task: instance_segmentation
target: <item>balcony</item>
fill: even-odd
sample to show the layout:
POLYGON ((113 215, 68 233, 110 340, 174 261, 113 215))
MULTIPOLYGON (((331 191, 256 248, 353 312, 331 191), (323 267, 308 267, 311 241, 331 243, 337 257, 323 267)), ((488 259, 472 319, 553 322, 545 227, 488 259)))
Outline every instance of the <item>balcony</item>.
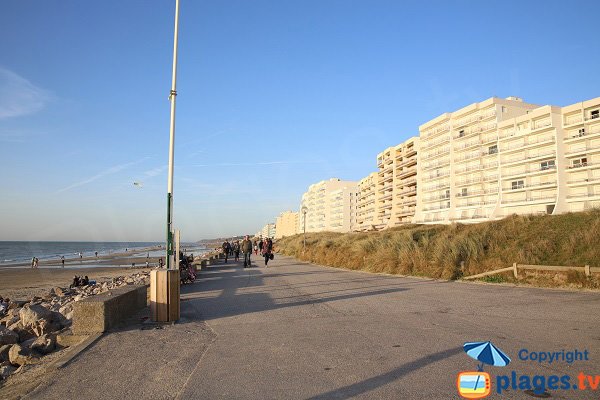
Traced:
POLYGON ((583 132, 571 133, 571 137, 565 138, 565 142, 568 141, 576 141, 572 139, 578 139, 585 138, 596 135, 600 134, 600 127, 596 127, 592 128, 586 128, 583 132))
POLYGON ((484 206, 489 205, 495 204, 498 202, 496 201, 476 201, 472 202, 460 203, 455 207, 457 208, 476 207, 484 206))
POLYGON ((464 192, 460 192, 456 194, 456 197, 460 197, 464 198, 465 197, 478 196, 490 194, 497 194, 498 192, 498 188, 492 188, 494 189, 480 190, 474 190, 476 191, 471 190, 464 192))
POLYGON ((521 176, 532 173, 537 173, 542 172, 546 173, 551 172, 555 172, 556 168, 556 166, 544 166, 546 167, 526 168, 514 171, 508 171, 504 173, 502 179, 508 179, 514 177, 521 176))
POLYGON ((422 145, 422 149, 424 152, 424 150, 432 148, 444 143, 448 143, 449 141, 450 140, 446 137, 443 137, 439 139, 434 141, 428 142, 424 141, 422 145))
POLYGON ((433 206, 428 208, 424 208, 424 211, 433 211, 449 209, 450 207, 446 205, 442 205, 444 206, 433 206))
POLYGON ((520 190, 524 190, 528 189, 544 187, 547 188, 552 187, 557 185, 557 184, 556 180, 552 182, 546 182, 534 184, 521 185, 517 185, 509 187, 503 188, 503 192, 515 191, 520 190))
POLYGON ((454 148, 455 151, 460 151, 473 147, 479 146, 483 143, 479 140, 475 140, 477 141, 466 142, 468 143, 463 143, 459 145, 454 148))
POLYGON ((423 170, 428 170, 436 168, 443 166, 446 166, 450 164, 450 160, 448 159, 444 160, 441 160, 423 165, 423 170))
POLYGON ((424 182, 440 178, 446 177, 450 175, 450 174, 449 170, 448 172, 443 172, 435 174, 430 174, 430 175, 426 177, 422 177, 424 182))
POLYGON ((545 202, 556 201, 556 195, 549 195, 547 196, 529 196, 523 199, 516 199, 502 200, 502 204, 507 204, 534 202, 545 202))
POLYGON ((574 116, 566 117, 564 123, 565 126, 573 125, 582 123, 583 121, 583 117, 580 115, 576 115, 578 116, 574 116))
POLYGON ((398 164, 397 167, 407 167, 413 164, 415 164, 417 163, 417 159, 415 158, 412 158, 405 160, 398 164))
POLYGON ((568 157, 583 153, 591 152, 600 151, 600 145, 594 145, 596 146, 589 145, 587 146, 578 146, 574 148, 572 147, 569 152, 564 155, 568 157))
POLYGON ((552 122, 550 118, 542 120, 534 121, 532 127, 531 132, 535 132, 534 131, 543 129, 552 126, 552 122))
POLYGON ((421 159, 422 161, 437 157, 438 156, 442 154, 445 154, 450 152, 450 148, 449 147, 447 148, 439 149, 433 152, 430 152, 424 155, 421 159))
POLYGON ((573 199, 587 200, 592 197, 600 197, 600 193, 584 193, 580 194, 575 194, 567 195, 567 199, 569 199, 569 201, 573 201, 573 199))
POLYGON ((585 162, 581 163, 575 164, 568 166, 569 171, 570 170, 573 170, 582 168, 596 166, 596 167, 600 165, 600 163, 596 163, 585 162))
POLYGON ((549 144, 555 142, 555 135, 546 135, 539 137, 524 137, 523 142, 513 142, 500 146, 500 151, 505 152, 516 151, 523 150, 528 147, 539 144, 549 144))
POLYGON ((550 156, 555 156, 556 154, 554 150, 550 150, 552 151, 541 152, 536 154, 514 157, 507 159, 503 160, 503 165, 533 160, 538 158, 542 158, 550 156))
POLYGON ((584 178, 575 180, 566 181, 568 185, 586 185, 592 183, 600 183, 600 176, 596 177, 588 178, 584 178))
POLYGON ((398 173, 397 173, 396 177, 400 179, 402 179, 405 177, 407 177, 417 173, 417 168, 415 167, 410 167, 404 169, 398 173))
POLYGON ((391 199, 393 195, 394 194, 390 193, 380 198, 380 201, 383 201, 391 199))

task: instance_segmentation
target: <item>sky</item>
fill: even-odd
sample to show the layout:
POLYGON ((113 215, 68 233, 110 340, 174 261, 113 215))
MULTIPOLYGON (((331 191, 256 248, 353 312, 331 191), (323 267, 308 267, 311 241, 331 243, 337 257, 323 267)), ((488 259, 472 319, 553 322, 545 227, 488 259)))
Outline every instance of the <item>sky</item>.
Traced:
MULTIPOLYGON (((284 210, 298 210, 302 195, 310 184, 333 177, 356 181, 376 170, 376 153, 418 134, 418 126, 439 115, 494 96, 518 96, 531 103, 563 106, 600 96, 598 38, 600 34, 595 1, 525 1, 336 1, 328 0, 278 1, 181 0, 180 13, 174 184, 174 223, 185 241, 254 233, 284 210)), ((0 240, 163 241, 165 237, 171 72, 175 0, 80 1, 70 0, 0 1, 0 240)))

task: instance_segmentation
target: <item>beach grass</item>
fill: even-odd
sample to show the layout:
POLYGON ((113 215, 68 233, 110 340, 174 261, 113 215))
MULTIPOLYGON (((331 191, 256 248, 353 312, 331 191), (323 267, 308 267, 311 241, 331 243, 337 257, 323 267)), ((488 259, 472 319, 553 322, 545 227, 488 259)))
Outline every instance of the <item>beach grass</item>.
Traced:
MULTIPOLYGON (((303 234, 280 239, 277 243, 277 249, 284 254, 328 266, 383 273, 419 276, 454 280, 466 276, 511 266, 515 263, 524 264, 578 266, 600 266, 600 209, 593 209, 589 211, 556 215, 513 215, 500 220, 475 224, 425 225, 408 225, 377 232, 347 233, 323 232, 306 234, 306 252, 303 254, 303 234)), ((586 277, 583 273, 573 272, 568 273, 524 272, 518 282, 544 286, 564 286, 592 288, 600 288, 598 276, 586 277)), ((487 281, 517 282, 511 274, 507 273, 487 281)))

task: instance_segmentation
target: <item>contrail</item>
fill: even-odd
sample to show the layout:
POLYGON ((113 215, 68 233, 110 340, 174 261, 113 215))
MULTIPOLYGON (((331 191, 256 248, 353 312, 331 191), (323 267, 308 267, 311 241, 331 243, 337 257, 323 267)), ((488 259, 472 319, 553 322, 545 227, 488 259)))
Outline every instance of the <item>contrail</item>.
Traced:
POLYGON ((109 168, 93 176, 78 182, 72 184, 55 192, 56 194, 78 187, 88 184, 108 175, 114 174, 131 166, 139 163, 147 159, 149 157, 146 157, 136 161, 118 165, 109 168))

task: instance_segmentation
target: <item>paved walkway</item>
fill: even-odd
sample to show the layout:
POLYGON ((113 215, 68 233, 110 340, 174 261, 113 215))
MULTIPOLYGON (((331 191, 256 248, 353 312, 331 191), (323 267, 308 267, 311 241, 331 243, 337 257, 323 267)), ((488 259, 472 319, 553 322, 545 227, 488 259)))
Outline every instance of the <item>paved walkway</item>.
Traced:
MULTIPOLYGON (((455 380, 459 371, 476 369, 476 362, 463 353, 462 344, 467 341, 491 340, 514 360, 507 368, 487 367, 494 381, 497 374, 563 375, 570 374, 574 383, 578 372, 600 374, 600 294, 458 283, 377 275, 327 268, 299 262, 291 258, 277 255, 266 270, 258 257, 254 258, 258 265, 244 270, 239 263, 220 264, 202 272, 195 284, 184 286, 182 290, 182 320, 178 324, 158 329, 140 324, 139 319, 127 327, 105 336, 28 397, 35 399, 99 398, 201 399, 457 399, 455 380), (590 350, 591 360, 570 365, 564 362, 544 365, 518 360, 517 353, 524 348, 531 351, 590 350)), ((550 390, 552 398, 587 399, 600 397, 600 389, 596 392, 550 390)), ((522 392, 511 390, 500 396, 493 394, 488 398, 517 399, 530 398, 522 392)))

